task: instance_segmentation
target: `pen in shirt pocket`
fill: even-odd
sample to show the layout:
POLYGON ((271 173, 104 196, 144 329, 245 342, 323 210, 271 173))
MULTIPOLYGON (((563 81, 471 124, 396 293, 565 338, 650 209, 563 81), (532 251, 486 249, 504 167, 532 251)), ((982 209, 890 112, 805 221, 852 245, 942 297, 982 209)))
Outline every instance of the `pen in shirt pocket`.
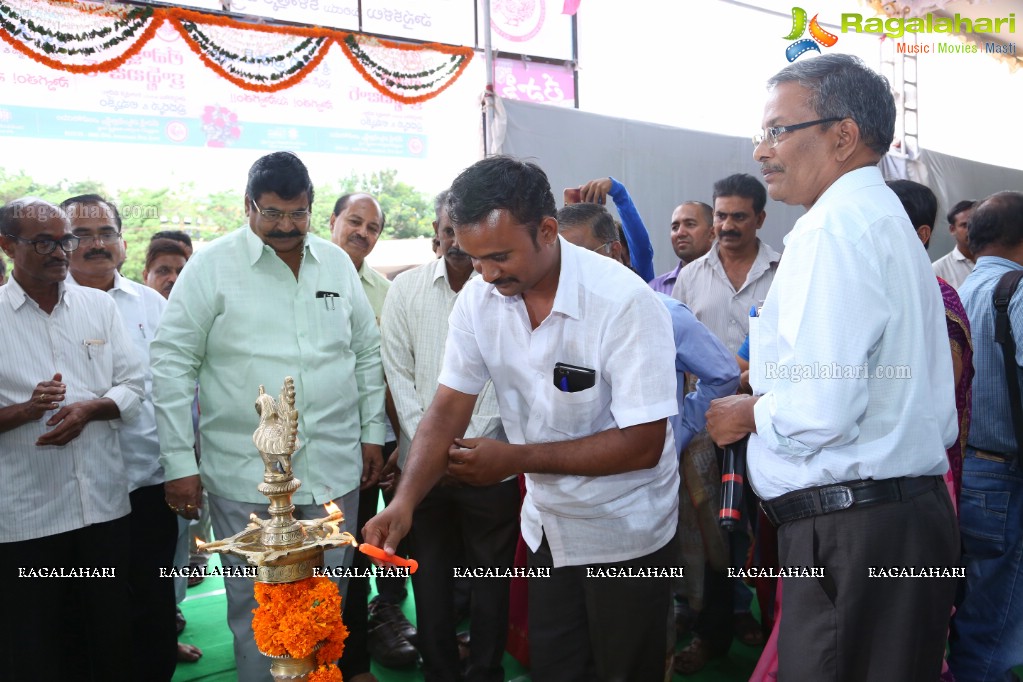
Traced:
POLYGON ((138 327, 143 339, 147 338, 147 337, 144 326, 141 322, 140 324, 139 322, 138 327))
POLYGON ((88 356, 91 361, 93 358, 93 347, 97 347, 101 346, 105 344, 105 340, 99 339, 84 339, 83 344, 86 348, 88 356))
POLYGON ((332 310, 336 309, 334 299, 340 296, 337 292, 322 291, 316 291, 315 297, 324 299, 325 309, 332 310))
POLYGON ((750 307, 749 315, 751 318, 755 318, 759 316, 759 311, 756 305, 754 305, 750 307))

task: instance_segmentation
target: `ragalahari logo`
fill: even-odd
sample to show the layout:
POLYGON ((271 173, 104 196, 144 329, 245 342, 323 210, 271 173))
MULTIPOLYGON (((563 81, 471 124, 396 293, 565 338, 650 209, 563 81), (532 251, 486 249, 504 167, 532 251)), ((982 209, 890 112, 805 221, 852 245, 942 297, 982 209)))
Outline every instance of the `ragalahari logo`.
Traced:
POLYGON ((826 47, 833 47, 839 41, 837 36, 824 30, 818 23, 818 15, 814 15, 807 26, 807 12, 799 7, 792 7, 792 31, 783 39, 788 40, 796 40, 785 51, 786 58, 791 63, 803 54, 811 50, 821 53, 817 43, 826 47), (808 30, 811 38, 799 39, 808 30))

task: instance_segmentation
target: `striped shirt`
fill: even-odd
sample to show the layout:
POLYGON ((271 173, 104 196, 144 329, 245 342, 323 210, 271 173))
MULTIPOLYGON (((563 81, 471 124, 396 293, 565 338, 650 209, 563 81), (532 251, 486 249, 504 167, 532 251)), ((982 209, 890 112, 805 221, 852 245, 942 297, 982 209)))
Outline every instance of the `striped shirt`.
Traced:
POLYGON ((63 405, 105 397, 114 401, 121 412, 118 420, 88 422, 81 434, 64 446, 36 446, 36 439, 53 428, 44 424, 55 412, 0 434, 0 542, 14 542, 54 535, 126 516, 130 512, 128 479, 116 435, 122 421, 129 422, 138 416, 143 388, 143 369, 112 299, 102 291, 61 285, 60 300, 49 315, 12 279, 0 289, 0 332, 4 349, 0 359, 0 408, 29 401, 36 385, 60 373, 67 392, 63 405))
MULTIPOLYGON (((399 466, 404 467, 412 439, 425 412, 437 391, 448 330, 448 318, 458 296, 450 287, 445 260, 441 258, 399 275, 395 280, 385 302, 381 325, 381 352, 386 376, 398 414, 401 433, 399 440, 399 466)), ((500 420, 496 397, 491 382, 487 383, 477 400, 465 437, 470 438, 484 437, 506 440, 500 420)))
MULTIPOLYGON (((152 399, 152 374, 149 359, 149 345, 153 338, 166 305, 166 300, 155 290, 127 279, 115 271, 113 287, 107 292, 116 303, 127 333, 144 368, 144 390, 139 418, 123 425, 118 434, 122 454, 128 474, 130 491, 164 482, 163 470, 159 462, 160 448, 152 399)), ((70 275, 65 282, 70 286, 81 287, 70 275)))
POLYGON ((715 334, 733 354, 737 352, 749 331, 749 311, 752 306, 761 306, 766 298, 778 267, 780 255, 766 243, 758 240, 759 250, 743 284, 737 291, 732 285, 719 258, 719 246, 716 241, 708 253, 685 266, 680 273, 670 295, 686 304, 701 322, 715 334))

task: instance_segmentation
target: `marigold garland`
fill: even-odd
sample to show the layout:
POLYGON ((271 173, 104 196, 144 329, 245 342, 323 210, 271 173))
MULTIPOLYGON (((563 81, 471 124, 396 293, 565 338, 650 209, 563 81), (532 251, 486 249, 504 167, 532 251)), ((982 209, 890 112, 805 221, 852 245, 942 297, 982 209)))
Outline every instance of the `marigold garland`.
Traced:
POLYGON ((13 10, 0 5, 0 37, 19 52, 52 69, 75 73, 96 73, 116 70, 141 51, 164 21, 169 21, 204 65, 242 89, 255 92, 277 92, 300 82, 322 62, 332 41, 337 43, 359 74, 379 92, 401 103, 423 102, 437 96, 461 76, 474 54, 472 48, 431 43, 415 45, 375 39, 347 32, 314 27, 274 26, 254 24, 176 7, 162 8, 143 7, 126 10, 63 0, 42 0, 52 6, 76 11, 86 15, 117 19, 113 25, 79 34, 52 31, 16 14, 13 10), (255 57, 238 55, 219 45, 201 30, 203 25, 308 38, 283 54, 255 57), (414 73, 405 73, 388 69, 372 58, 359 41, 374 47, 424 53, 435 52, 449 55, 449 59, 434 67, 414 73), (69 64, 53 58, 47 54, 91 55, 129 41, 142 28, 137 38, 118 56, 91 64, 69 64), (96 40, 111 34, 116 35, 99 46, 73 47, 52 45, 48 40, 32 39, 18 27, 18 19, 32 32, 66 43, 96 40), (264 67, 268 74, 240 66, 264 67), (288 63, 288 68, 274 72, 272 67, 288 63), (26 42, 35 45, 43 54, 32 49, 26 42), (416 95, 403 94, 409 91, 419 91, 416 95))
POLYGON ((263 653, 276 656, 288 655, 294 658, 308 657, 320 642, 326 640, 326 644, 317 653, 317 663, 329 665, 339 657, 331 658, 342 646, 348 632, 341 620, 341 599, 336 586, 329 578, 314 577, 291 583, 277 584, 256 582, 254 593, 259 606, 255 609, 252 624, 256 645, 263 653))
POLYGON ((369 56, 358 42, 357 34, 347 34, 343 39, 335 39, 353 66, 376 90, 389 97, 403 103, 410 104, 426 101, 438 95, 452 85, 462 74, 472 58, 472 51, 464 52, 462 48, 433 43, 416 46, 373 38, 362 38, 384 48, 399 50, 430 50, 450 55, 450 62, 430 70, 409 74, 404 74, 388 71, 369 56), (447 73, 429 83, 404 83, 405 78, 410 80, 435 73, 445 67, 449 68, 447 73), (446 76, 448 80, 431 92, 413 96, 402 94, 392 89, 413 90, 431 88, 446 76), (380 77, 370 73, 370 68, 379 73, 380 77))
MULTIPOLYGON (((135 41, 116 57, 92 64, 68 64, 31 49, 27 44, 16 37, 21 34, 20 30, 12 31, 7 22, 0 18, 0 38, 24 55, 52 69, 73 73, 82 74, 114 71, 140 52, 144 46, 154 35, 162 20, 159 16, 164 10, 145 8, 139 13, 147 15, 148 24, 135 41)), ((107 48, 125 41, 138 30, 141 24, 133 26, 131 32, 125 34, 124 38, 109 45, 105 44, 100 47, 107 48)), ((57 48, 48 50, 45 43, 40 44, 33 42, 44 52, 68 53, 57 48)), ((91 10, 89 14, 99 14, 98 10, 91 10)), ((94 50, 83 54, 93 54, 94 50)), ((27 25, 35 22, 25 21, 27 25)))

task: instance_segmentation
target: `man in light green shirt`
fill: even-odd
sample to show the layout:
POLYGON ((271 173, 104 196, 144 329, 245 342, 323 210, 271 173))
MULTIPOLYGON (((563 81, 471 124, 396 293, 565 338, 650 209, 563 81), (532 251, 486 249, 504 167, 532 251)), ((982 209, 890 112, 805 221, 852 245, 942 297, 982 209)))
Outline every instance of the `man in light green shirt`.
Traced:
MULTIPOLYGON (((314 189, 305 166, 293 153, 277 152, 258 159, 249 172, 244 205, 249 225, 218 239, 192 257, 176 283, 151 348, 155 402, 168 504, 197 515, 202 486, 208 490, 215 535, 223 538, 242 529, 253 512, 265 517, 267 501, 256 489, 265 468, 251 440, 259 418, 253 406, 260 384, 272 395, 279 391, 286 376, 294 376, 301 445, 293 459, 294 474, 303 484, 293 497, 298 519, 325 515, 320 505, 332 499, 345 512, 347 529, 354 530, 359 488, 373 471, 362 462, 379 460, 384 436, 384 386, 375 316, 349 258, 336 246, 307 232, 314 189), (200 435, 203 455, 199 472, 194 459, 191 408, 197 378, 200 386, 200 435)), ((234 638, 239 680, 270 682, 268 660, 257 653, 251 634, 252 587, 245 578, 227 578, 228 615, 234 638)), ((324 559, 327 566, 351 565, 351 549, 328 552, 324 559)))
POLYGON ((377 318, 378 324, 387 291, 391 284, 389 280, 369 266, 365 260, 376 244, 385 225, 385 216, 378 202, 372 196, 363 193, 345 194, 337 199, 330 221, 331 240, 348 254, 358 273, 366 294, 377 318))

